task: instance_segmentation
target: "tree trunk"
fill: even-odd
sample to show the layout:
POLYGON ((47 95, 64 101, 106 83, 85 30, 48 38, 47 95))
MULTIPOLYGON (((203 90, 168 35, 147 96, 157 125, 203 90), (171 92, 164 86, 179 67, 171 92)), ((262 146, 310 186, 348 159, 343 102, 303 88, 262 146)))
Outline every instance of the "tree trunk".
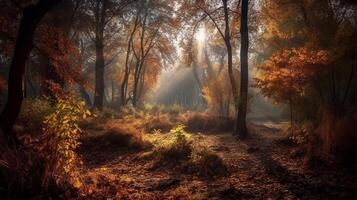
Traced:
POLYGON ((95 76, 95 87, 94 104, 94 108, 95 108, 101 111, 103 110, 104 92, 104 69, 105 65, 104 56, 104 36, 105 22, 106 14, 107 0, 104 0, 101 7, 99 2, 97 3, 96 12, 95 17, 96 15, 96 36, 95 40, 96 46, 96 55, 95 76))
POLYGON ((289 100, 290 112, 290 116, 291 130, 291 136, 295 135, 294 134, 293 119, 293 104, 292 97, 291 94, 289 100))
POLYGON ((137 105, 137 92, 139 80, 140 75, 141 61, 137 60, 136 67, 135 65, 134 77, 133 92, 132 101, 133 107, 136 107, 137 105))
POLYGON ((121 92, 120 101, 120 106, 125 106, 126 104, 126 92, 127 94, 126 90, 128 82, 128 80, 130 73, 128 61, 129 57, 129 46, 128 49, 126 61, 124 76, 123 80, 121 84, 120 94, 121 92))
POLYGON ((229 39, 229 41, 226 42, 228 58, 228 73, 230 78, 230 82, 232 89, 233 98, 235 107, 235 110, 238 110, 238 100, 239 98, 237 86, 237 82, 234 76, 233 67, 233 59, 232 48, 229 39))
POLYGON ((130 73, 130 66, 131 62, 129 63, 130 56, 132 44, 135 32, 139 23, 138 18, 139 20, 138 15, 135 20, 134 28, 133 29, 130 35, 127 48, 125 64, 125 69, 124 78, 121 85, 121 93, 120 106, 125 106, 126 104, 126 97, 128 81, 130 73))
POLYGON ((123 82, 122 82, 120 90, 120 106, 125 106, 126 98, 126 90, 127 86, 128 78, 129 73, 126 70, 125 72, 123 82))
POLYGON ((91 106, 92 105, 91 102, 90 96, 82 84, 79 84, 80 90, 81 95, 84 100, 85 100, 87 106, 91 106))
POLYGON ((141 71, 140 69, 137 75, 134 79, 133 93, 133 97, 132 102, 134 107, 137 107, 137 105, 139 98, 138 99, 139 95, 139 90, 138 92, 140 80, 141 75, 141 71))
POLYGON ((94 107, 101 111, 103 109, 104 89, 104 53, 103 44, 101 40, 98 40, 96 46, 96 56, 95 75, 95 80, 96 78, 95 85, 94 105, 94 107))
POLYGON ((50 9, 61 2, 60 0, 54 0, 50 1, 46 0, 40 0, 37 4, 33 5, 32 4, 24 9, 22 18, 18 32, 15 48, 9 71, 8 86, 8 95, 7 102, 3 111, 0 116, 1 128, 6 135, 7 133, 7 138, 11 137, 10 135, 13 126, 19 114, 23 98, 23 85, 22 85, 25 66, 31 51, 33 48, 33 41, 34 35, 36 28, 43 17, 50 9))
POLYGON ((145 80, 146 66, 143 66, 144 69, 143 70, 140 76, 138 88, 137 101, 140 102, 141 98, 145 88, 144 89, 145 84, 144 86, 145 80))
POLYGON ((248 26, 248 0, 242 0, 241 15, 241 27, 240 31, 241 35, 241 49, 240 53, 241 65, 241 76, 240 93, 240 97, 237 120, 236 124, 236 128, 235 132, 242 138, 246 137, 248 134, 246 125, 246 121, 248 94, 248 49, 249 45, 248 26))
POLYGON ((27 74, 28 74, 26 69, 26 65, 24 70, 23 85, 23 98, 27 98, 28 94, 27 96, 27 74))
POLYGON ((233 55, 232 50, 230 33, 229 22, 229 12, 227 2, 227 0, 223 0, 224 13, 225 21, 225 32, 224 39, 227 50, 228 60, 228 72, 232 89, 232 92, 234 100, 236 111, 238 108, 238 98, 239 98, 236 79, 235 80, 233 69, 233 55))
POLYGON ((114 106, 115 96, 115 84, 114 80, 111 81, 112 89, 112 95, 111 93, 112 97, 112 103, 114 106))

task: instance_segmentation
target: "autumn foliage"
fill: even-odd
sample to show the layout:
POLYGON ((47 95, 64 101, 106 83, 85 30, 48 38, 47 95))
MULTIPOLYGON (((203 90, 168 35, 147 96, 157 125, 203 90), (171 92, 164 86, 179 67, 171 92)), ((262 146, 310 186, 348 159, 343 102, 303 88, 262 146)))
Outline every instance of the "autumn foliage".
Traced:
POLYGON ((262 73, 256 80, 256 86, 260 88, 264 95, 268 96, 281 103, 286 103, 291 99, 301 98, 306 95, 306 91, 313 82, 315 76, 327 69, 330 61, 328 52, 323 50, 312 50, 307 47, 286 49, 274 54, 259 67, 262 73))
POLYGON ((350 167, 355 172, 357 131, 357 3, 352 0, 173 0, 0 0, 0 198, 11 199, 289 199, 356 199, 357 179, 343 168, 350 167))

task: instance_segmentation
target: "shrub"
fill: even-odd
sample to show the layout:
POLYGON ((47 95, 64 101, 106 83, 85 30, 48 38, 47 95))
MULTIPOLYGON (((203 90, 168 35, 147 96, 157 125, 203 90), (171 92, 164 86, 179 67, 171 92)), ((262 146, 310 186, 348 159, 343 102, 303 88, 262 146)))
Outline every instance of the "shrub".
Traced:
POLYGON ((192 160, 189 165, 190 170, 194 172, 203 177, 210 177, 226 175, 228 172, 227 168, 224 162, 218 155, 207 149, 203 149, 201 150, 195 151, 192 160))
POLYGON ((159 156, 160 160, 166 163, 174 163, 182 161, 189 160, 191 156, 192 151, 192 147, 190 138, 189 134, 185 131, 185 126, 181 125, 179 125, 171 129, 171 130, 168 136, 162 143, 158 148, 157 152, 159 156))
POLYGON ((190 113, 185 116, 185 120, 189 131, 232 131, 234 126, 234 121, 232 118, 226 117, 220 117, 210 116, 206 114, 198 113, 190 113))
POLYGON ((178 115, 183 109, 180 105, 176 104, 172 105, 166 105, 160 106, 160 111, 164 113, 167 113, 171 115, 178 115))
POLYGON ((76 187, 79 187, 81 184, 75 174, 74 167, 79 160, 74 150, 79 144, 78 139, 82 130, 78 126, 79 121, 86 118, 92 114, 86 108, 84 102, 75 99, 72 97, 70 98, 66 98, 66 100, 58 99, 54 107, 56 110, 45 118, 43 132, 44 146, 42 150, 46 155, 46 171, 51 172, 51 174, 45 174, 43 183, 47 184, 51 178, 55 177, 57 183, 64 181, 68 181, 76 187))
POLYGON ((170 130, 174 125, 170 120, 168 116, 164 114, 162 114, 155 116, 151 117, 148 119, 144 121, 143 128, 148 132, 152 132, 155 130, 160 130, 165 132, 170 130))
POLYGON ((155 105, 151 104, 145 104, 144 106, 144 110, 146 113, 153 114, 157 114, 159 111, 159 107, 155 105))
POLYGON ((106 144, 107 146, 117 148, 124 148, 143 149, 147 148, 151 146, 148 142, 144 141, 142 132, 141 132, 134 128, 133 127, 115 124, 108 123, 106 126, 107 131, 102 135, 98 136, 93 139, 94 145, 98 145, 98 143, 106 144))
POLYGON ((43 122, 46 116, 53 112, 54 108, 52 107, 50 102, 48 98, 43 97, 43 98, 28 99, 24 99, 20 112, 18 120, 19 121, 25 126, 25 129, 32 132, 39 131, 43 128, 43 122))
POLYGON ((44 168, 44 164, 45 158, 36 151, 32 149, 15 149, 9 146, 2 140, 0 144, 0 196, 5 199, 26 199, 34 196, 38 194, 42 189, 42 177, 45 172, 44 168))
MULTIPOLYGON (((38 120, 43 118, 42 127, 42 131, 35 135, 25 133, 21 139, 23 143, 22 148, 11 148, 1 144, 0 154, 0 158, 2 165, 0 165, 0 185, 7 185, 7 194, 1 196, 6 196, 10 199, 31 198, 44 192, 49 193, 45 195, 57 196, 65 190, 70 192, 74 188, 80 188, 81 182, 78 178, 78 172, 75 166, 80 163, 80 159, 75 155, 74 150, 79 144, 77 140, 81 131, 78 127, 78 122, 84 118, 88 117, 90 113, 85 107, 83 102, 79 101, 72 97, 66 97, 66 99, 59 99, 53 102, 53 108, 49 109, 48 114, 42 117, 43 113, 47 113, 49 102, 45 101, 34 105, 39 106, 38 113, 37 113, 32 113, 36 116, 42 116, 38 120)), ((24 113, 29 113, 26 103, 23 112, 23 117, 27 116, 24 120, 31 115, 24 115, 24 113)), ((36 107, 32 108, 36 112, 36 107)))
POLYGON ((296 144, 303 145, 301 144, 306 144, 308 141, 309 135, 311 134, 312 130, 312 126, 310 123, 307 123, 299 125, 295 126, 291 127, 290 126, 286 132, 292 136, 288 137, 296 144), (293 133, 293 135, 290 134, 293 133))

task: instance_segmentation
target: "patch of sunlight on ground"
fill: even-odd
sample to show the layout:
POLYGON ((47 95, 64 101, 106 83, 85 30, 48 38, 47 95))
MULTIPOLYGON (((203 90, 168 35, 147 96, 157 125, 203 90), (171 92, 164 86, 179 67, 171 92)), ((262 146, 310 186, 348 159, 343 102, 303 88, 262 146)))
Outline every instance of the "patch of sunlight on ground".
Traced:
POLYGON ((290 121, 267 121, 263 122, 254 122, 254 124, 258 125, 262 125, 267 127, 270 128, 276 129, 283 130, 287 129, 290 125, 290 121))

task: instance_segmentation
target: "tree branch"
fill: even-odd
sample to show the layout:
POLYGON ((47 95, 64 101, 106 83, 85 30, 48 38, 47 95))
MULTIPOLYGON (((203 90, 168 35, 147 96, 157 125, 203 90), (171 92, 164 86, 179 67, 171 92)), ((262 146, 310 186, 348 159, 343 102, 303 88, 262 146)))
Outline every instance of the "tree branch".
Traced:
MULTIPOLYGON (((212 16, 210 12, 209 12, 200 6, 198 4, 197 7, 203 11, 211 20, 216 28, 219 32, 219 33, 222 37, 224 39, 225 37, 222 31, 218 25, 216 21, 212 16)), ((211 13, 214 13, 216 11, 221 8, 221 7, 216 9, 211 13)))

